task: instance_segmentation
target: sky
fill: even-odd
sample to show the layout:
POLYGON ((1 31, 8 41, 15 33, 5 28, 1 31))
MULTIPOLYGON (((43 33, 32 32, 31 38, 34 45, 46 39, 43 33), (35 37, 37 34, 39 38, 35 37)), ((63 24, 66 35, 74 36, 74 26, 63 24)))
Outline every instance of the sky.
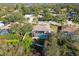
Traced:
POLYGON ((0 3, 79 3, 79 0, 0 0, 0 3))

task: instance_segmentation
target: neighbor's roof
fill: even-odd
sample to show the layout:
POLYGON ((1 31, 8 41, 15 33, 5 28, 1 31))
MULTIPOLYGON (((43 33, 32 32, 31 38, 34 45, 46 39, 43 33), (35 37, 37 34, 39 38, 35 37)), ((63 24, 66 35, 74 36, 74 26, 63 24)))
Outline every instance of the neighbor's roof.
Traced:
POLYGON ((50 25, 46 24, 37 24, 39 25, 35 25, 33 28, 33 31, 51 31, 50 25))
POLYGON ((23 17, 27 18, 27 17, 31 18, 29 17, 34 17, 34 15, 32 14, 27 14, 23 17))
POLYGON ((62 29, 62 31, 73 32, 77 32, 79 29, 79 27, 77 26, 71 25, 73 26, 64 26, 62 29))
POLYGON ((0 27, 6 26, 4 24, 4 23, 0 22, 0 27))

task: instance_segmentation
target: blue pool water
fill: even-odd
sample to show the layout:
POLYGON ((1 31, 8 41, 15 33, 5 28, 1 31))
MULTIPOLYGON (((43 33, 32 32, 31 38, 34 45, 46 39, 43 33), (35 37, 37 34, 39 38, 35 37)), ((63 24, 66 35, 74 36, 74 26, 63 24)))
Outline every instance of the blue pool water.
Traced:
POLYGON ((38 39, 48 39, 48 34, 42 34, 44 33, 40 34, 42 33, 38 34, 35 36, 40 38, 38 39))

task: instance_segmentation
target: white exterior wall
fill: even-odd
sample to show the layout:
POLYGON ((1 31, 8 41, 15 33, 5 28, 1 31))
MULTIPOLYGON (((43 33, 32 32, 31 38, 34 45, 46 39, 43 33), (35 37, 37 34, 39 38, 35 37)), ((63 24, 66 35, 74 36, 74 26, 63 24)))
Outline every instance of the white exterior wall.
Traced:
POLYGON ((24 15, 25 19, 29 18, 28 22, 31 23, 33 22, 34 18, 34 16, 32 15, 25 15, 25 17, 24 15))

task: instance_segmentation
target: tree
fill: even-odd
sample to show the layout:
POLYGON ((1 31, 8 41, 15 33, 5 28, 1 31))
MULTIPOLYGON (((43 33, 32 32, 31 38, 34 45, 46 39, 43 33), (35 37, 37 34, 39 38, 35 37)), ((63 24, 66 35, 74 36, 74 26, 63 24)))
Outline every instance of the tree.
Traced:
POLYGON ((67 17, 66 15, 56 15, 58 16, 53 16, 52 21, 54 21, 61 24, 64 24, 65 21, 66 23, 67 17))
POLYGON ((73 17, 72 16, 72 21, 76 23, 79 23, 79 16, 77 15, 73 17))
POLYGON ((59 50, 60 52, 59 47, 57 44, 57 37, 55 33, 53 32, 50 37, 49 40, 49 44, 47 48, 45 50, 47 51, 45 53, 50 56, 59 56, 60 54, 59 50))
POLYGON ((32 49, 31 47, 32 43, 32 38, 28 35, 27 34, 22 42, 22 45, 24 50, 24 54, 27 55, 31 55, 32 51, 31 53, 32 49))
POLYGON ((36 15, 34 16, 38 16, 40 14, 41 10, 41 6, 39 4, 38 6, 34 5, 35 6, 31 6, 31 11, 36 15))
POLYGON ((74 32, 69 33, 71 32, 61 32, 59 36, 58 37, 59 40, 58 40, 60 43, 58 45, 63 48, 60 48, 61 52, 60 50, 61 55, 73 55, 71 56, 75 55, 79 55, 77 52, 79 52, 79 46, 78 48, 79 44, 79 39, 78 41, 79 37, 78 38, 79 34, 78 32, 72 33, 74 32))
POLYGON ((57 4, 53 6, 53 8, 56 14, 60 14, 59 13, 61 9, 61 6, 58 4, 57 4))
POLYGON ((29 33, 30 32, 31 34, 32 29, 32 25, 28 23, 19 23, 21 24, 16 24, 11 27, 12 31, 16 33, 17 34, 21 35, 22 38, 25 34, 25 33, 29 33))
POLYGON ((31 34, 32 29, 32 25, 28 23, 26 25, 25 23, 21 29, 21 32, 20 32, 23 36, 25 33, 29 33, 30 32, 31 34))
POLYGON ((22 15, 18 13, 13 13, 11 14, 10 14, 5 17, 7 23, 8 21, 8 23, 11 22, 21 21, 25 20, 24 19, 23 15, 22 15))
POLYGON ((30 14, 32 12, 31 7, 28 7, 24 5, 21 5, 21 10, 23 15, 28 14, 30 14))
POLYGON ((45 13, 44 18, 43 16, 43 20, 48 21, 52 20, 52 18, 53 18, 51 13, 45 13))
POLYGON ((13 40, 18 39, 16 40, 20 39, 20 36, 16 34, 8 34, 4 35, 0 35, 0 39, 2 39, 13 40))

